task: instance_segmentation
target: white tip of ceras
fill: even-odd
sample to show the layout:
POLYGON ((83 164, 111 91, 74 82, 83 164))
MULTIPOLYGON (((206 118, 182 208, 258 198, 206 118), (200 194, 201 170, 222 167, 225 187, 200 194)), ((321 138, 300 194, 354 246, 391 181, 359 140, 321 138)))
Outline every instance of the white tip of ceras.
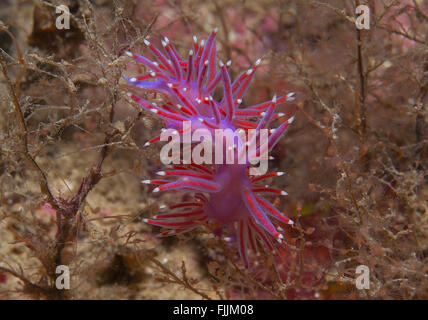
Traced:
POLYGON ((146 223, 148 223, 149 219, 145 218, 142 220, 142 221, 146 223))
POLYGON ((125 54, 131 57, 133 57, 133 54, 129 51, 125 51, 125 54))
POLYGON ((167 45, 167 43, 163 40, 162 39, 161 43, 163 47, 166 47, 167 45))
POLYGON ((232 62, 231 60, 228 60, 226 64, 227 67, 230 67, 232 62))
POLYGON ((276 103, 277 101, 277 95, 275 94, 272 99, 272 103, 276 103))
POLYGON ((285 196, 289 194, 285 191, 281 191, 281 195, 285 195, 285 196))
POLYGON ((217 33, 219 29, 218 27, 215 27, 213 31, 215 33, 217 33))
POLYGON ((155 77, 156 77, 156 73, 154 72, 150 72, 150 76, 155 77))
POLYGON ((172 83, 168 83, 167 85, 170 89, 171 87, 172 89, 173 85, 172 83))
POLYGON ((151 43, 149 43, 151 42, 146 39, 143 40, 143 41, 145 45, 150 46, 151 43))
POLYGON ((168 207, 166 205, 162 205, 158 207, 160 208, 158 209, 162 210, 168 207))
POLYGON ((288 96, 286 96, 288 101, 292 101, 295 100, 295 92, 291 92, 286 95, 288 96))
POLYGON ((165 171, 160 171, 156 172, 156 174, 161 176, 165 176, 166 172, 165 174, 165 171))
POLYGON ((227 242, 231 242, 232 240, 232 238, 230 237, 224 237, 224 240, 227 242))
POLYGON ((152 182, 149 180, 142 180, 141 183, 145 184, 149 184, 152 182))
POLYGON ((286 114, 281 112, 277 114, 279 118, 280 117, 286 116, 284 115, 286 114))
POLYGON ((219 61, 219 65, 221 68, 225 65, 224 64, 220 59, 219 61))
POLYGON ((275 133, 276 129, 274 128, 272 129, 270 129, 269 132, 271 134, 275 133))
POLYGON ((130 79, 131 82, 136 82, 137 80, 137 78, 133 77, 131 78, 130 79))
POLYGON ((170 42, 168 38, 166 37, 164 37, 164 40, 166 44, 169 44, 170 42))
POLYGON ((204 38, 203 40, 202 38, 200 45, 202 48, 204 46, 205 42, 204 38))
POLYGON ((149 141, 145 143, 144 146, 145 147, 149 146, 151 143, 149 141))
POLYGON ((209 64, 209 60, 206 60, 204 63, 205 67, 206 66, 209 64))
POLYGON ((196 35, 193 35, 193 40, 195 44, 197 43, 197 39, 196 35))
POLYGON ((132 93, 130 92, 128 92, 126 93, 128 97, 131 97, 132 95, 132 93))
POLYGON ((290 225, 294 225, 294 221, 290 220, 289 220, 288 224, 290 225))
POLYGON ((269 156, 268 159, 270 160, 274 160, 276 159, 272 156, 269 156))
POLYGON ((157 109, 152 108, 151 110, 150 108, 150 111, 156 114, 159 112, 157 109))
POLYGON ((260 64, 261 62, 261 58, 260 58, 255 62, 255 66, 261 65, 260 64))
POLYGON ((277 172, 277 176, 281 176, 285 174, 285 172, 277 172))
POLYGON ((193 55, 194 54, 193 50, 190 50, 189 52, 189 56, 193 55))
POLYGON ((251 75, 252 74, 254 70, 253 69, 249 69, 246 73, 247 75, 251 75))
POLYGON ((289 118, 287 122, 290 124, 293 122, 295 117, 293 116, 289 118))
POLYGON ((159 187, 155 187, 157 188, 153 189, 153 193, 159 192, 160 191, 159 187))

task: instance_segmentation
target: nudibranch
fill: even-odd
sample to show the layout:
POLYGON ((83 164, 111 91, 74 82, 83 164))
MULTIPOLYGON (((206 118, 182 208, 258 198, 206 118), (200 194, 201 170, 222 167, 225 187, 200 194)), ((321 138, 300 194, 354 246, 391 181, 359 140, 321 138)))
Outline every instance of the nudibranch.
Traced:
MULTIPOLYGON (((280 97, 275 96, 269 101, 247 107, 241 107, 243 97, 253 78, 260 59, 249 69, 243 72, 232 83, 229 73, 231 62, 224 63, 219 60, 217 71, 216 29, 206 39, 199 42, 194 35, 193 47, 185 60, 166 37, 161 42, 164 50, 159 49, 147 40, 144 40, 154 59, 149 58, 130 52, 125 53, 148 69, 148 73, 142 76, 129 78, 125 76, 128 84, 136 89, 159 92, 162 98, 162 103, 150 102, 131 92, 127 94, 143 108, 163 120, 166 129, 173 130, 176 135, 185 135, 183 123, 190 123, 190 130, 205 129, 211 132, 220 129, 228 129, 245 133, 256 132, 252 140, 255 144, 253 156, 260 156, 263 150, 268 153, 275 146, 294 118, 290 117, 274 129, 269 129, 269 123, 286 115, 275 111, 275 106, 294 100, 294 92, 280 97), (257 142, 258 132, 264 128, 267 132, 267 140, 257 142), (221 85, 223 93, 221 99, 214 99, 214 92, 221 85)), ((163 178, 141 181, 144 183, 157 185, 152 192, 182 190, 193 192, 194 201, 174 204, 160 208, 170 210, 143 221, 165 229, 159 236, 171 236, 189 231, 209 221, 215 221, 219 227, 215 232, 220 236, 222 228, 226 226, 232 239, 236 240, 241 259, 247 269, 250 265, 249 250, 258 253, 258 242, 271 252, 283 239, 281 224, 294 224, 290 220, 262 195, 288 195, 285 191, 262 184, 262 180, 272 177, 281 176, 284 172, 276 172, 257 175, 250 174, 252 156, 250 151, 241 162, 225 163, 177 163, 167 170, 157 172, 163 178)), ((249 143, 242 140, 238 149, 235 144, 231 152, 239 158, 239 154, 248 147, 249 143)), ((161 139, 160 135, 146 142, 147 146, 161 139)))

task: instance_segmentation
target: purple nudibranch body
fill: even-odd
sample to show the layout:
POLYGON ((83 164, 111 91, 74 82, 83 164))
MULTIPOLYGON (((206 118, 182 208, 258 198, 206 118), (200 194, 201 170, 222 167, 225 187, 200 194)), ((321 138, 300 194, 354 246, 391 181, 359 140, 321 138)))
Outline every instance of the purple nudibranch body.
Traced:
MULTIPOLYGON (((152 103, 130 92, 130 97, 144 109, 153 113, 164 121, 166 128, 175 130, 181 137, 184 133, 183 123, 189 121, 192 131, 203 128, 213 132, 218 129, 242 130, 246 132, 250 130, 268 129, 269 123, 285 115, 274 112, 276 105, 294 100, 293 93, 253 106, 240 108, 243 97, 253 78, 260 59, 249 69, 238 76, 232 84, 228 70, 232 62, 220 63, 217 71, 216 50, 216 30, 204 41, 198 42, 195 36, 193 46, 185 60, 167 39, 162 40, 163 52, 145 39, 145 43, 149 48, 156 61, 130 52, 126 53, 149 70, 149 74, 134 78, 125 77, 129 85, 139 89, 161 93, 163 98, 162 104, 152 103), (222 100, 213 99, 214 91, 220 84, 223 88, 222 100)), ((259 184, 261 180, 271 177, 281 176, 284 172, 277 172, 254 176, 248 174, 251 166, 248 155, 244 163, 202 164, 195 163, 174 165, 172 169, 158 172, 164 179, 146 180, 142 182, 159 185, 152 192, 179 190, 184 190, 194 192, 195 201, 175 204, 164 207, 169 210, 144 221, 166 229, 160 236, 171 236, 188 231, 210 220, 216 221, 219 225, 228 227, 233 237, 237 239, 239 253, 246 268, 250 266, 248 248, 257 253, 257 242, 271 251, 283 238, 277 223, 294 224, 261 194, 286 195, 285 191, 259 184)), ((268 130, 268 138, 266 144, 256 143, 256 151, 259 156, 262 148, 271 151, 294 118, 291 117, 276 128, 268 130)), ((160 140, 160 135, 146 142, 146 146, 160 140)), ((236 156, 239 151, 234 150, 236 156)))

